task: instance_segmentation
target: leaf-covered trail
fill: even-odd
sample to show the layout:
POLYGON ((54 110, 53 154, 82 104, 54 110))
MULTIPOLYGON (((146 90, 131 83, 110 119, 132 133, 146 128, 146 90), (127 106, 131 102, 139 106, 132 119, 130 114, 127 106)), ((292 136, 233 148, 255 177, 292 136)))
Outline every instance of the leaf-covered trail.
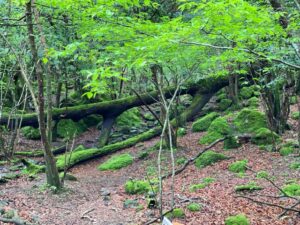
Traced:
MULTIPOLYGON (((44 182, 44 177, 31 181, 24 177, 0 186, 1 200, 8 200, 9 207, 17 209, 22 217, 31 221, 35 220, 40 224, 46 225, 63 224, 74 224, 83 225, 87 224, 114 225, 143 224, 157 215, 157 210, 146 210, 146 199, 143 195, 130 196, 125 193, 123 186, 126 181, 131 178, 143 178, 149 168, 155 167, 156 159, 156 153, 152 152, 147 160, 136 160, 132 165, 117 171, 100 171, 96 169, 100 163, 106 160, 109 156, 86 162, 71 169, 72 174, 79 178, 77 182, 66 181, 67 191, 59 195, 54 195, 40 188, 44 182), (145 209, 138 212, 134 209, 123 209, 123 202, 127 199, 138 199, 139 203, 144 205, 145 209), (101 195, 101 189, 110 192, 109 199, 101 195)), ((265 188, 258 194, 265 195, 277 195, 278 191, 267 182, 262 180, 256 179, 254 174, 248 171, 244 177, 239 176, 228 171, 228 165, 236 160, 248 159, 248 165, 254 170, 265 170, 276 177, 276 184, 281 185, 291 179, 300 179, 300 171, 288 169, 290 162, 295 161, 294 157, 282 157, 277 153, 266 152, 259 150, 257 146, 246 144, 236 150, 224 151, 221 142, 212 149, 223 153, 233 158, 215 164, 200 170, 193 165, 189 166, 185 171, 176 176, 176 205, 184 209, 187 217, 179 222, 183 224, 196 225, 200 224, 215 225, 224 224, 224 220, 227 216, 242 213, 246 214, 252 225, 266 225, 271 224, 296 225, 300 224, 300 218, 290 214, 282 220, 277 218, 282 210, 271 207, 261 206, 244 199, 235 197, 234 186, 254 180, 265 188), (211 177, 217 180, 205 188, 194 192, 189 192, 189 186, 200 182, 204 177, 211 177), (183 203, 182 199, 197 198, 197 202, 202 204, 203 208, 200 212, 192 213, 185 208, 188 203, 183 203)), ((184 155, 188 158, 194 156, 202 147, 198 143, 201 133, 189 133, 178 140, 183 149, 177 152, 177 158, 184 155)), ((131 148, 122 150, 121 152, 129 152, 135 156, 142 150, 154 145, 158 139, 156 138, 131 148)), ((168 188, 170 184, 170 179, 165 181, 165 194, 164 199, 170 198, 170 192, 168 188)), ((271 199, 275 202, 286 202, 283 200, 271 199)), ((271 200, 260 197, 264 200, 271 200)))

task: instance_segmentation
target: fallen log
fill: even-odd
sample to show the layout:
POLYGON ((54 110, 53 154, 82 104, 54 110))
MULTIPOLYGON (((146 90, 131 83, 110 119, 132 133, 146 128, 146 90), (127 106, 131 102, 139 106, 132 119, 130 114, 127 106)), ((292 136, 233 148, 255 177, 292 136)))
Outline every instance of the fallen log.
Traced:
MULTIPOLYGON (((62 108, 54 108, 52 112, 52 116, 53 120, 68 119, 72 119, 76 121, 81 119, 89 115, 93 114, 97 114, 101 115, 105 117, 110 117, 115 118, 123 112, 131 108, 139 106, 146 104, 152 104, 156 102, 158 97, 158 91, 153 91, 148 93, 140 95, 140 97, 134 96, 127 97, 115 100, 102 102, 62 108)), ((210 77, 201 79, 196 83, 188 84, 184 87, 182 87, 178 93, 179 95, 188 94, 194 95, 197 93, 204 95, 207 94, 214 93, 229 83, 226 77, 210 77)), ((0 119, 0 125, 9 123, 7 121, 13 122, 22 117, 22 122, 21 126, 33 126, 37 127, 38 125, 37 115, 35 113, 23 114, 19 114, 12 116, 4 112, 0 119)), ((175 87, 172 87, 164 89, 164 93, 166 98, 170 98, 173 94, 175 90, 175 87)))
MULTIPOLYGON (((157 127, 148 131, 123 141, 105 146, 101 148, 97 148, 89 149, 73 152, 70 159, 66 160, 64 155, 57 157, 57 167, 59 171, 63 170, 65 166, 71 167, 79 163, 89 160, 93 158, 102 156, 110 154, 119 151, 119 150, 133 146, 138 143, 148 140, 160 134, 161 132, 161 127, 157 127), (65 165, 65 161, 69 161, 69 165, 65 165)), ((214 93, 203 94, 197 93, 194 98, 192 103, 180 116, 178 120, 179 121, 178 125, 180 126, 187 121, 191 120, 206 104, 214 94, 214 93)), ((172 123, 174 126, 178 124, 173 119, 172 123)), ((219 90, 215 90, 216 92, 219 90)))
MULTIPOLYGON (((23 151, 15 152, 14 155, 18 156, 35 157, 43 157, 44 155, 44 151, 42 150, 35 150, 31 151, 23 151)), ((52 150, 52 153, 55 155, 61 154, 65 152, 66 148, 66 146, 64 145, 59 147, 58 147, 52 150)))

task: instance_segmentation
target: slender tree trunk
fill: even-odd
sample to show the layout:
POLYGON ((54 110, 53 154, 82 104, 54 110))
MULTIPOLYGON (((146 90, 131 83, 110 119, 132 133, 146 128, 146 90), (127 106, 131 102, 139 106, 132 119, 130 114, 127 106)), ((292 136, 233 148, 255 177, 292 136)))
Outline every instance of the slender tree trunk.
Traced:
POLYGON ((98 147, 100 147, 100 148, 104 146, 108 143, 112 128, 115 122, 116 118, 117 117, 109 116, 104 116, 103 119, 101 131, 100 137, 99 138, 98 147))
POLYGON ((46 165, 46 169, 47 183, 51 186, 55 186, 56 188, 60 188, 60 182, 57 169, 55 160, 53 154, 51 150, 51 146, 49 142, 49 138, 47 136, 45 117, 45 111, 44 89, 43 72, 42 67, 40 61, 38 57, 38 53, 36 45, 35 40, 33 25, 33 21, 32 17, 33 13, 32 6, 35 0, 30 0, 26 5, 26 18, 28 33, 28 38, 31 51, 35 68, 34 72, 37 79, 38 87, 38 98, 37 96, 38 103, 38 107, 36 110, 38 115, 39 127, 41 136, 41 140, 44 148, 44 156, 46 165))

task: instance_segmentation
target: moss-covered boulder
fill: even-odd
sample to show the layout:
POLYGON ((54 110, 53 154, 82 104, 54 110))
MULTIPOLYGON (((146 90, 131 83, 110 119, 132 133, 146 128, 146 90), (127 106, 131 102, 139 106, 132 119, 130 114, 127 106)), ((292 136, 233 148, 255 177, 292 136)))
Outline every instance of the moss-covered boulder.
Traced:
POLYGON ((196 120, 192 125, 192 130, 193 132, 197 132, 206 131, 209 127, 214 119, 218 117, 219 115, 218 113, 214 112, 212 112, 196 120))
POLYGON ((267 128, 260 128, 256 131, 254 136, 251 140, 254 144, 261 145, 267 145, 275 143, 280 139, 279 135, 278 135, 274 132, 273 132, 267 128))
POLYGON ((187 207, 188 210, 192 212, 196 212, 201 210, 202 209, 202 205, 201 205, 197 203, 190 203, 187 207))
POLYGON ((151 192, 151 186, 148 181, 140 180, 130 180, 125 183, 125 192, 129 194, 144 194, 149 192, 150 190, 151 192))
POLYGON ((226 110, 228 108, 232 105, 232 100, 230 99, 222 99, 218 105, 219 109, 222 111, 226 110))
POLYGON ((279 152, 281 156, 287 156, 294 153, 294 148, 290 146, 285 146, 281 148, 279 152))
POLYGON ((251 85, 253 86, 249 86, 241 88, 240 92, 239 94, 242 99, 248 99, 252 97, 253 96, 259 96, 259 92, 260 88, 258 85, 251 85))
POLYGON ((244 108, 238 113, 234 119, 233 123, 237 130, 242 133, 253 133, 260 129, 261 128, 267 128, 267 121, 265 115, 256 109, 254 109, 244 108))
POLYGON ((180 137, 181 137, 187 134, 187 132, 185 128, 181 127, 179 128, 178 128, 177 132, 177 136, 180 137))
POLYGON ((257 108, 259 105, 259 98, 255 97, 251 97, 249 100, 248 98, 247 105, 249 108, 257 108))
POLYGON ((229 165, 228 170, 235 173, 244 173, 246 171, 247 167, 248 160, 246 159, 238 161, 237 161, 229 165))
POLYGON ((101 164, 98 168, 98 169, 103 171, 104 170, 117 170, 132 164, 133 162, 133 157, 129 154, 125 153, 127 154, 124 154, 113 156, 105 162, 101 164))
POLYGON ((205 167, 213 164, 219 161, 224 160, 229 158, 223 154, 219 153, 210 150, 205 152, 196 159, 195 162, 196 167, 200 168, 204 168, 205 167))
POLYGON ((57 133, 59 137, 64 138, 71 138, 75 135, 79 135, 80 134, 87 130, 87 128, 85 124, 82 121, 76 122, 70 119, 61 119, 57 124, 57 133))
POLYGON ((243 214, 238 214, 238 215, 227 217, 225 220, 225 225, 250 225, 250 223, 247 217, 243 214))
POLYGON ((40 137, 40 132, 38 128, 30 127, 31 126, 27 126, 22 128, 21 127, 21 132, 24 136, 25 137, 28 139, 32 140, 36 140, 40 139, 41 135, 40 137))
POLYGON ((292 112, 291 117, 292 119, 297 120, 300 118, 300 112, 292 112))
POLYGON ((293 105, 297 103, 297 96, 291 96, 289 99, 290 104, 293 105))
POLYGON ((142 125, 142 121, 140 113, 138 109, 139 108, 133 108, 124 112, 119 116, 118 117, 116 121, 116 125, 119 127, 139 127, 142 125))
POLYGON ((226 135, 230 133, 230 127, 225 117, 219 117, 214 120, 213 121, 209 127, 208 132, 208 133, 203 136, 199 141, 200 144, 209 144, 217 140, 218 139, 222 138, 226 135))
POLYGON ((173 211, 166 214, 166 217, 171 218, 184 218, 185 216, 184 210, 180 208, 177 208, 173 209, 173 211))

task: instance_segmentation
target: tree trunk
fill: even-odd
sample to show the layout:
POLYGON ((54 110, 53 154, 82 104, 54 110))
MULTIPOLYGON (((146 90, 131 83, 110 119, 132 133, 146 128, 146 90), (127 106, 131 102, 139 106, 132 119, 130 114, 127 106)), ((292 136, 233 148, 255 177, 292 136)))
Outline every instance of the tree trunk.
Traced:
POLYGON ((99 138, 98 147, 100 147, 100 148, 104 146, 108 143, 112 128, 115 122, 116 118, 117 117, 109 116, 104 116, 103 119, 101 131, 100 137, 99 138))
POLYGON ((30 0, 26 5, 26 18, 28 33, 28 38, 31 51, 35 68, 34 73, 37 79, 38 87, 38 108, 36 109, 38 118, 39 126, 41 137, 42 144, 44 149, 44 155, 46 166, 47 185, 54 186, 57 188, 60 188, 60 182, 57 169, 55 160, 51 150, 51 146, 49 140, 47 136, 45 118, 44 93, 44 87, 43 74, 42 67, 39 60, 38 55, 37 46, 36 48, 32 17, 33 13, 32 8, 33 0, 30 0))

